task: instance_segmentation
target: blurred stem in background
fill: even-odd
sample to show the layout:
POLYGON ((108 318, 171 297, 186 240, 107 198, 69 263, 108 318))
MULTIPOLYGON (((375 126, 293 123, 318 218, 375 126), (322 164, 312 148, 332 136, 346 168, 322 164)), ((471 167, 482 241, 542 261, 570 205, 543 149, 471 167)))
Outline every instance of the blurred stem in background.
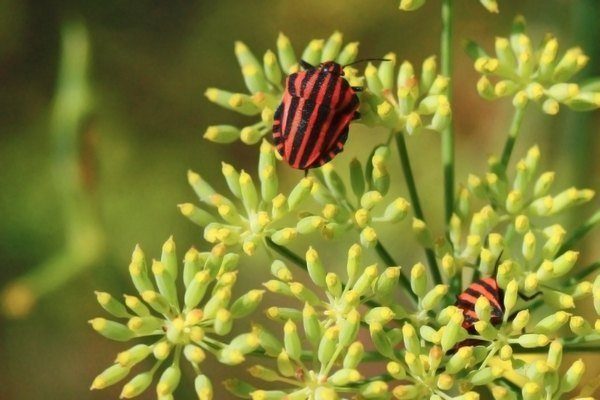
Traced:
MULTIPOLYGON (((445 221, 449 221, 454 211, 454 144, 453 122, 451 121, 447 128, 442 133, 442 158, 444 175, 445 221)), ((442 20, 441 47, 441 74, 451 79, 450 84, 446 93, 448 100, 452 107, 452 86, 453 82, 452 77, 453 53, 452 48, 453 26, 453 0, 443 0, 441 12, 442 20)))
MULTIPOLYGON (((565 167, 565 182, 570 182, 573 186, 586 187, 596 183, 589 180, 595 175, 591 171, 598 165, 591 160, 594 138, 597 132, 592 132, 593 126, 594 113, 567 112, 566 121, 561 134, 563 145, 559 147, 569 149, 565 152, 559 152, 566 157, 562 160, 565 167)), ((580 74, 582 82, 591 76, 597 76, 600 72, 600 43, 598 39, 600 32, 600 8, 597 0, 583 0, 573 3, 573 17, 574 41, 580 44, 586 54, 590 54, 590 63, 580 74)), ((571 215, 572 221, 579 221, 584 220, 585 209, 576 209, 571 215)))
POLYGON ((104 249, 104 237, 99 221, 99 215, 94 198, 94 170, 93 133, 90 128, 92 103, 91 91, 88 84, 89 51, 89 42, 87 30, 81 22, 69 22, 64 25, 61 33, 62 49, 57 86, 50 121, 50 131, 54 151, 51 168, 53 169, 56 194, 60 197, 61 209, 66 235, 64 248, 58 253, 33 268, 23 276, 7 284, 1 294, 2 312, 9 317, 25 317, 41 297, 59 288, 71 278, 97 262, 104 249))

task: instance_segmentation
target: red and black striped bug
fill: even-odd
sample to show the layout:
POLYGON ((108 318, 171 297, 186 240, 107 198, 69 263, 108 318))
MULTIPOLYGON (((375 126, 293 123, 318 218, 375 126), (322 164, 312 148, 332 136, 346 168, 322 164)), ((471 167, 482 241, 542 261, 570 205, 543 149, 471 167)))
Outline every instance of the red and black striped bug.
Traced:
POLYGON ((473 325, 479 320, 475 311, 475 304, 479 297, 484 296, 489 302, 491 307, 491 311, 490 323, 495 326, 501 324, 503 320, 505 309, 503 301, 504 294, 502 289, 499 287, 497 282, 494 278, 488 277, 476 281, 470 284, 468 288, 460 294, 457 298, 456 306, 462 310, 464 315, 463 328, 472 334, 476 333, 473 325))
MULTIPOLYGON (((496 279, 491 277, 487 277, 478 280, 470 284, 457 298, 455 305, 462 310, 464 317, 462 327, 471 334, 477 334, 474 325, 479 319, 475 310, 475 304, 480 297, 486 297, 490 304, 491 310, 490 323, 494 326, 502 324, 505 315, 504 296, 504 291, 500 288, 496 279)), ((476 345, 482 342, 480 340, 472 339, 468 339, 458 344, 457 348, 469 345, 476 345)), ((538 292, 531 296, 527 296, 519 292, 518 296, 527 301, 531 300, 543 292, 538 292)), ((500 261, 501 254, 496 262, 493 276, 495 276, 498 265, 500 261)), ((508 317, 508 320, 512 320, 516 313, 508 317)))
POLYGON ((352 87, 344 78, 344 66, 332 61, 325 62, 316 67, 301 61, 304 70, 287 76, 282 102, 274 114, 273 139, 277 150, 284 160, 294 168, 305 170, 322 166, 342 151, 348 136, 349 125, 352 120, 360 117, 358 112, 359 100, 356 93, 363 89, 359 87, 352 87))

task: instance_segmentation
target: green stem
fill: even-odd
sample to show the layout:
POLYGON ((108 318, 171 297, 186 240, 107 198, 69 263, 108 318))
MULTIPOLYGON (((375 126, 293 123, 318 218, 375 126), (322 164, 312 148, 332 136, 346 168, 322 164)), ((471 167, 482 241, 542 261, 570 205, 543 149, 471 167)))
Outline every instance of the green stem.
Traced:
POLYGON ((571 248, 588 233, 600 223, 600 211, 595 212, 590 218, 577 228, 565 242, 561 247, 558 254, 562 254, 571 248))
POLYGON ((521 108, 517 108, 513 117, 509 131, 507 139, 505 143, 501 158, 501 167, 504 172, 508 166, 514 147, 516 141, 518 136, 524 115, 525 107, 521 108))
MULTIPOLYGON (((396 141, 401 164, 404 174, 413 210, 416 217, 426 223, 425 217, 423 213, 412 170, 409 157, 405 139, 403 134, 400 132, 396 134, 396 141)), ((430 248, 425 248, 425 253, 431 274, 436 284, 441 284, 442 280, 435 256, 434 251, 430 248)))
MULTIPOLYGON (((375 249, 378 255, 387 266, 396 266, 398 265, 383 245, 378 241, 377 245, 376 245, 375 249)), ((400 284, 404 287, 405 291, 413 302, 415 304, 417 304, 418 300, 417 296, 412 291, 409 279, 404 275, 401 270, 400 277, 400 284)))
POLYGON ((579 271, 577 271, 571 279, 571 283, 574 284, 584 279, 595 272, 600 269, 600 261, 597 261, 585 267, 579 271))
MULTIPOLYGON (((445 212, 446 222, 450 220, 454 209, 454 141, 453 124, 451 121, 448 126, 442 133, 441 137, 442 157, 444 177, 445 212)), ((441 74, 449 78, 452 78, 452 64, 453 54, 452 47, 453 25, 453 0, 443 0, 441 13, 442 21, 441 44, 441 74)), ((452 105, 452 94, 451 85, 449 85, 447 93, 448 100, 452 105)))
POLYGON ((307 271, 306 261, 301 257, 287 248, 279 245, 274 242, 268 237, 266 237, 265 240, 268 246, 274 250, 281 255, 285 257, 291 261, 299 267, 307 271))

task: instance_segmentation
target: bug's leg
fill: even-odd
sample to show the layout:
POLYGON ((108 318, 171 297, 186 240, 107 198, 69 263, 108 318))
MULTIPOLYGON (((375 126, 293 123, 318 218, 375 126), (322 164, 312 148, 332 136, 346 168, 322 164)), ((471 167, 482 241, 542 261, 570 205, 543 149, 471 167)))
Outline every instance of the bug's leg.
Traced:
POLYGON ((354 114, 352 119, 355 120, 360 119, 361 117, 361 116, 360 112, 356 111, 354 114))
POLYGON ((300 63, 301 67, 305 70, 314 69, 315 67, 307 62, 303 60, 300 60, 300 63))
POLYGON ((309 170, 308 168, 304 170, 304 177, 306 178, 308 176, 309 170))
POLYGON ((351 86, 351 89, 355 92, 361 92, 363 91, 363 87, 357 86, 351 86))
POLYGON ((530 301, 537 297, 538 296, 544 293, 540 291, 539 291, 530 296, 526 296, 525 294, 519 292, 518 295, 520 298, 526 301, 530 301))

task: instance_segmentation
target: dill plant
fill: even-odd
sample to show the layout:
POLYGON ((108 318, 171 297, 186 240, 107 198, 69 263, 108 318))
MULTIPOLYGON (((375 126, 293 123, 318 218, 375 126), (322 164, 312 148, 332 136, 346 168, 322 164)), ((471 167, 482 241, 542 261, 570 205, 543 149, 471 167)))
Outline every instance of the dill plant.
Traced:
MULTIPOLYGON (((526 33, 525 19, 517 17, 507 37, 496 37, 493 53, 470 41, 466 48, 481 76, 475 88, 486 101, 511 97, 515 113, 502 153, 489 159, 487 171, 470 174, 458 189, 454 185, 454 159, 452 121, 452 0, 442 1, 441 68, 433 55, 417 67, 389 52, 384 63, 366 65, 364 72, 347 67, 346 76, 352 86, 363 86, 359 123, 388 129, 388 141, 347 163, 345 156, 314 171, 287 190, 280 187, 278 174, 285 169, 269 140, 274 111, 282 98, 285 75, 298 71, 300 58, 311 64, 334 60, 343 65, 357 59, 358 43, 344 44, 341 32, 334 32, 327 40, 313 39, 299 55, 285 35, 278 36, 275 52, 268 50, 260 61, 242 41, 234 49, 249 93, 235 93, 209 87, 205 97, 218 105, 255 118, 258 122, 242 128, 224 124, 207 127, 205 138, 222 144, 240 140, 259 152, 257 171, 244 171, 224 162, 221 171, 231 194, 221 194, 197 173, 189 171, 188 180, 200 203, 180 203, 180 213, 199 226, 209 247, 204 251, 189 248, 181 263, 172 237, 164 245, 159 258, 150 264, 139 246, 134 250, 129 270, 137 294, 125 296, 124 304, 106 292, 96 292, 100 305, 122 323, 98 317, 89 321, 94 329, 111 340, 136 343, 119 354, 113 364, 94 379, 91 389, 100 389, 124 381, 121 398, 134 398, 156 382, 158 399, 172 399, 182 376, 181 368, 190 368, 195 375, 194 388, 199 400, 212 399, 215 378, 205 366, 212 361, 232 365, 247 363, 248 376, 222 382, 233 395, 254 400, 289 399, 477 399, 484 395, 499 399, 528 399, 592 398, 594 385, 581 382, 586 367, 581 358, 569 365, 562 362, 564 352, 597 352, 600 344, 600 290, 599 263, 580 268, 577 242, 599 221, 596 215, 570 233, 554 217, 591 200, 595 192, 584 188, 555 189, 553 171, 540 171, 540 149, 534 145, 513 164, 509 163, 526 109, 535 107, 552 116, 564 106, 580 112, 600 108, 600 80, 578 83, 574 77, 589 60, 578 47, 559 52, 557 39, 548 34, 537 47, 526 33), (444 232, 433 232, 425 219, 405 140, 417 140, 425 129, 441 133, 445 191, 446 222, 444 232), (475 331, 465 330, 463 310, 454 305, 456 297, 476 278, 493 276, 502 290, 504 314, 492 321, 493 306, 486 297, 477 298, 475 331), (233 297, 239 264, 266 253, 271 265, 253 265, 253 272, 264 275, 264 286, 233 297), (405 235, 413 235, 423 250, 423 260, 410 267, 395 260, 383 244, 397 241, 405 235), (342 237, 356 243, 343 250, 345 273, 321 260, 317 244, 342 237), (389 198, 390 186, 402 184, 389 168, 395 142, 408 190, 408 198, 389 198), (248 322, 260 309, 280 326, 276 330, 248 322), (379 227, 409 220, 393 238, 386 238, 379 227), (316 245, 302 250, 294 241, 304 234, 316 245), (261 300, 268 290, 276 302, 262 305, 261 300), (367 254, 377 255, 379 263, 367 265, 367 254), (593 303, 596 314, 582 312, 587 303, 593 303), (243 334, 231 335, 234 323, 245 330, 243 334), (535 300, 523 301, 520 296, 536 296, 535 300)), ((400 10, 417 10, 425 1, 401 0, 400 10)), ((491 12, 498 12, 496 1, 480 1, 491 12)))

